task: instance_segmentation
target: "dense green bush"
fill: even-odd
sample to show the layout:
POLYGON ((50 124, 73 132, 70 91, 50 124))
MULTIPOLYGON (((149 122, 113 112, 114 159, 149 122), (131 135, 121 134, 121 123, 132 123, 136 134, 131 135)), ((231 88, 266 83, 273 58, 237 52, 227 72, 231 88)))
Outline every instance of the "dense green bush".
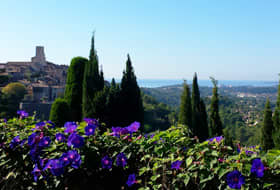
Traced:
POLYGON ((70 120, 70 108, 66 100, 61 98, 57 98, 53 103, 51 108, 50 115, 50 120, 54 122, 57 126, 63 126, 66 121, 70 120))
POLYGON ((85 122, 79 123, 67 122, 64 127, 56 127, 50 122, 35 122, 34 119, 23 114, 20 119, 1 120, 0 125, 0 188, 5 189, 129 189, 228 189, 234 185, 240 185, 244 189, 280 189, 280 150, 272 150, 265 152, 260 151, 259 147, 240 147, 236 150, 229 146, 225 146, 223 137, 216 137, 200 143, 194 138, 189 138, 184 126, 172 127, 168 130, 142 136, 138 130, 140 124, 136 122, 125 128, 115 127, 103 133, 99 130, 100 125, 95 119, 85 119, 85 122))

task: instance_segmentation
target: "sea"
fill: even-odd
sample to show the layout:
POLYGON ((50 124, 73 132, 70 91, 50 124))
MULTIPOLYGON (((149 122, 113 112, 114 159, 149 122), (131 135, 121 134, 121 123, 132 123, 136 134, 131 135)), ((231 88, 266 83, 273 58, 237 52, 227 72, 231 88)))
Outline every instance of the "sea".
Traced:
MULTIPOLYGON (((219 86, 231 86, 235 87, 240 86, 244 86, 263 87, 274 86, 278 85, 278 81, 267 81, 249 80, 219 80, 218 83, 219 86)), ((183 80, 175 79, 138 79, 137 81, 139 86, 141 87, 148 88, 154 88, 166 86, 170 86, 183 84, 183 80)), ((198 80, 199 87, 200 86, 204 86, 211 87, 213 86, 211 81, 209 80, 198 80)), ((116 79, 116 82, 120 82, 121 81, 120 79, 116 79)), ((186 80, 189 81, 189 85, 190 84, 192 80, 186 80)), ((111 81, 109 78, 108 81, 111 81)))

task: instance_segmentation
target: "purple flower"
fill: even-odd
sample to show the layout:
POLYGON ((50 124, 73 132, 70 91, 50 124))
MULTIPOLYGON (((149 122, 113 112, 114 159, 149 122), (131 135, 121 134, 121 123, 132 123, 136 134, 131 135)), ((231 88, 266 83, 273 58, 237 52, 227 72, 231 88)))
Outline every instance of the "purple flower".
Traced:
POLYGON ((228 186, 231 188, 236 189, 240 189, 242 185, 243 184, 245 183, 245 179, 244 177, 239 171, 235 170, 227 174, 227 178, 226 178, 228 186))
POLYGON ((98 126, 98 121, 96 119, 88 118, 84 118, 84 120, 88 125, 92 124, 98 126))
POLYGON ((68 146, 72 146, 72 144, 74 148, 79 148, 83 146, 84 144, 84 138, 80 136, 75 133, 72 133, 68 138, 67 146, 68 144, 68 146))
POLYGON ((130 174, 128 177, 128 179, 126 183, 128 186, 129 187, 133 186, 132 185, 137 183, 136 176, 135 174, 130 174))
POLYGON ((207 140, 205 140, 210 142, 208 143, 212 142, 216 142, 219 143, 224 139, 223 136, 217 136, 219 137, 214 137, 207 140))
POLYGON ((122 129, 121 127, 112 127, 113 134, 112 132, 113 136, 118 137, 120 137, 122 129))
POLYGON ((252 161, 251 173, 255 175, 259 178, 263 177, 264 173, 264 166, 260 158, 257 158, 252 161))
POLYGON ((42 159, 40 159, 39 162, 40 168, 44 168, 47 163, 48 163, 48 159, 46 158, 42 159))
POLYGON ((81 165, 81 158, 77 151, 75 150, 71 150, 67 152, 68 157, 70 162, 71 162, 71 166, 76 169, 81 165))
POLYGON ((133 122, 132 124, 125 128, 131 133, 136 132, 137 132, 140 126, 140 123, 138 122, 133 122))
POLYGON ((20 137, 18 136, 17 136, 13 138, 10 144, 10 148, 13 149, 18 145, 21 143, 20 137))
POLYGON ((38 144, 40 146, 38 147, 44 148, 49 146, 51 142, 51 141, 50 137, 43 137, 38 144))
POLYGON ((85 128, 85 135, 90 136, 90 135, 94 135, 96 127, 96 125, 92 124, 88 124, 85 128))
POLYGON ((35 143, 36 133, 32 133, 28 138, 28 144, 29 146, 33 146, 35 143))
POLYGON ((52 159, 54 160, 50 160, 47 165, 47 168, 49 168, 51 172, 54 176, 59 176, 63 174, 64 172, 63 164, 61 160, 57 159, 52 159))
POLYGON ((21 117, 19 118, 24 118, 29 116, 29 115, 26 111, 22 110, 18 110, 20 111, 17 111, 17 114, 21 117))
POLYGON ((256 152, 248 150, 245 151, 246 155, 256 154, 256 152))
POLYGON ((116 158, 116 162, 117 166, 121 167, 125 167, 127 163, 127 158, 124 153, 119 153, 116 158))
POLYGON ((107 169, 111 169, 112 167, 112 159, 106 155, 106 156, 103 157, 101 161, 102 165, 102 168, 107 169))
POLYGON ((70 159, 69 161, 68 153, 63 153, 61 157, 59 158, 62 163, 63 166, 66 166, 70 164, 70 159))
POLYGON ((64 142, 66 140, 66 136, 62 133, 57 133, 56 136, 56 140, 59 142, 64 142))
POLYGON ((34 176, 34 181, 38 182, 37 181, 39 176, 40 178, 41 174, 41 171, 38 167, 36 163, 35 166, 32 172, 31 172, 34 176))
POLYGON ((33 161, 37 161, 41 158, 39 157, 41 153, 41 149, 38 148, 38 146, 34 146, 34 148, 33 146, 29 153, 30 156, 33 161))
POLYGON ((49 128, 54 128, 55 126, 55 124, 51 121, 47 121, 46 124, 49 128))
POLYGON ((31 129, 33 130, 37 130, 35 129, 39 130, 42 130, 43 128, 46 124, 45 122, 40 122, 35 125, 35 128, 31 129))
POLYGON ((66 128, 64 132, 67 133, 71 133, 75 132, 76 128, 77 128, 77 124, 74 122, 66 122, 64 126, 66 128))
POLYGON ((183 162, 178 160, 174 162, 171 164, 171 169, 174 169, 179 170, 180 168, 180 166, 182 163, 183 162))

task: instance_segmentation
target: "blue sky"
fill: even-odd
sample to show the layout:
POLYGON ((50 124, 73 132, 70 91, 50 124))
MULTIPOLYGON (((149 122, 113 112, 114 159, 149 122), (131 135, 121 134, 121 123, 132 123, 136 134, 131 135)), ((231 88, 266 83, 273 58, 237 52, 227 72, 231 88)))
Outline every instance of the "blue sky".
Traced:
POLYGON ((0 62, 29 60, 34 54, 36 45, 43 45, 48 60, 59 64, 69 64, 71 59, 75 56, 81 56, 88 57, 92 32, 96 30, 96 46, 100 62, 103 67, 106 78, 120 78, 125 67, 126 55, 130 54, 138 78, 191 79, 195 71, 200 79, 207 79, 212 76, 219 80, 277 80, 280 69, 280 27, 279 23, 280 17, 280 1, 274 0, 267 1, 259 0, 222 0, 218 1, 212 0, 194 0, 190 1, 180 0, 115 0, 107 1, 82 0, 78 1, 70 0, 50 0, 46 1, 40 0, 28 0, 22 1, 10 0, 1 2, 0 7, 0 62))

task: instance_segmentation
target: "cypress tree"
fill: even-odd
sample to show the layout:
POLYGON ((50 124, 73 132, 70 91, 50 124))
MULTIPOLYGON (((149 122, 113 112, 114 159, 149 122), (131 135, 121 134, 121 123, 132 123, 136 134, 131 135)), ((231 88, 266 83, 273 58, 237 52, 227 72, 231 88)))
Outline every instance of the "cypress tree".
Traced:
POLYGON ((263 126, 261 132, 262 130, 262 148, 265 150, 273 149, 274 145, 272 137, 272 133, 274 128, 273 125, 272 116, 272 112, 269 99, 267 97, 267 99, 264 112, 264 119, 263 126))
POLYGON ((140 89, 137 83, 136 76, 135 76, 130 57, 128 54, 127 59, 126 65, 126 69, 123 73, 123 76, 121 82, 121 97, 122 105, 120 109, 120 110, 122 114, 122 120, 121 125, 124 126, 128 125, 135 121, 137 121, 141 123, 143 122, 143 115, 144 115, 142 99, 140 89))
POLYGON ((71 119, 70 114, 70 109, 68 104, 66 100, 65 99, 57 98, 53 103, 51 107, 50 116, 50 120, 56 124, 56 126, 62 127, 65 123, 71 119))
POLYGON ((201 120, 200 111, 200 94, 198 85, 197 80, 197 75, 196 72, 193 78, 192 89, 192 102, 191 100, 192 106, 192 123, 191 130, 194 136, 198 136, 199 138, 200 128, 200 118, 201 120))
POLYGON ((107 110, 107 117, 105 122, 109 127, 114 126, 119 126, 122 118, 121 119, 121 115, 120 108, 122 107, 121 103, 121 99, 120 92, 119 84, 116 84, 115 79, 113 78, 111 83, 108 95, 106 104, 107 110))
POLYGON ((280 80, 279 82, 278 89, 278 93, 276 105, 273 117, 273 122, 274 126, 273 135, 274 144, 276 148, 280 149, 280 80))
POLYGON ((213 79, 215 78, 210 77, 214 86, 213 89, 213 93, 211 101, 210 114, 210 135, 211 137, 215 136, 219 136, 223 135, 222 123, 220 118, 219 111, 219 102, 218 93, 217 80, 213 79))
POLYGON ((179 115, 179 123, 183 124, 191 128, 192 124, 192 107, 191 103, 190 90, 188 85, 185 80, 183 86, 183 92, 181 96, 180 112, 179 115))
POLYGON ((66 83, 65 94, 64 96, 70 108, 71 116, 71 120, 74 121, 80 121, 82 118, 82 94, 83 88, 81 84, 83 83, 85 64, 89 61, 85 58, 81 57, 76 57, 71 60, 71 62, 70 67, 69 67, 67 75, 67 79, 66 83))
POLYGON ((206 107, 204 102, 201 98, 200 101, 200 110, 199 108, 201 118, 200 123, 201 126, 200 127, 201 129, 200 134, 199 136, 201 141, 203 141, 209 138, 209 134, 208 125, 207 116, 206 107))
POLYGON ((103 74, 99 73, 99 68, 97 52, 96 52, 94 44, 94 36, 93 34, 92 39, 89 60, 85 65, 84 73, 83 86, 83 117, 93 117, 94 115, 94 108, 95 106, 93 101, 94 99, 95 94, 99 91, 103 90, 104 84, 103 74))

